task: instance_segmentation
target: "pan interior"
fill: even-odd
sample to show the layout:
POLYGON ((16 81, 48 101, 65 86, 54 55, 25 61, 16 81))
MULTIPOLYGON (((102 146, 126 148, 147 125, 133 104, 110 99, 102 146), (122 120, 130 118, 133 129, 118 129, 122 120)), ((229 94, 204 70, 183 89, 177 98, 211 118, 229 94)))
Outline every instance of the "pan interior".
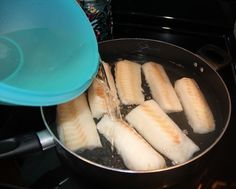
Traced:
MULTIPOLYGON (((198 57, 183 49, 160 42, 145 40, 133 40, 129 41, 125 40, 109 41, 100 44, 100 54, 103 60, 111 64, 113 75, 114 73, 114 66, 116 61, 122 59, 127 59, 142 64, 148 61, 153 61, 163 65, 173 85, 177 79, 184 77, 189 77, 195 79, 203 93, 213 113, 215 119, 216 127, 215 131, 205 134, 197 134, 193 132, 186 119, 184 112, 174 113, 168 114, 187 135, 200 147, 200 151, 194 154, 194 157, 199 157, 215 145, 216 141, 221 137, 226 128, 230 112, 228 95, 223 83, 217 73, 206 63, 198 57)), ((104 137, 100 135, 103 146, 101 149, 88 150, 80 152, 81 151, 75 152, 80 156, 93 162, 112 168, 123 169, 127 169, 124 164, 120 156, 116 152, 111 150, 110 144, 104 137)), ((51 130, 58 139, 56 124, 56 107, 48 107, 43 109, 48 124, 51 130)), ((150 99, 151 97, 149 88, 142 72, 142 87, 144 91, 145 99, 150 99)), ((127 114, 134 106, 122 106, 121 110, 123 114, 127 114)), ((166 159, 168 167, 174 166, 170 160, 166 159)))

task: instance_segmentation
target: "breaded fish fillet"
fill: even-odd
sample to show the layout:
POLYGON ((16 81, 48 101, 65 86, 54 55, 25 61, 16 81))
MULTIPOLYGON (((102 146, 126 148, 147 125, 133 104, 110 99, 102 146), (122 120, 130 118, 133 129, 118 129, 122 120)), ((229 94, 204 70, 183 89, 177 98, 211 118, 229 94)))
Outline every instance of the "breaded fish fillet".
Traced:
POLYGON ((99 132, 112 144, 113 144, 117 151, 121 156, 126 166, 131 170, 136 170, 140 171, 149 170, 154 170, 164 168, 166 165, 164 158, 147 143, 133 128, 129 127, 127 123, 123 121, 117 120, 112 120, 109 116, 105 115, 100 121, 97 125, 99 132))
POLYGON ((199 150, 199 147, 189 138, 185 135, 175 123, 159 106, 154 100, 148 100, 143 103, 135 108, 126 116, 126 120, 157 150, 175 163, 182 163, 190 159, 195 152, 199 150))
POLYGON ((58 105, 57 108, 57 121, 59 137, 66 147, 73 151, 87 149, 91 149, 102 146, 100 140, 98 133, 96 129, 96 125, 92 117, 87 101, 85 94, 82 94, 82 95, 66 103, 58 105))
POLYGON ((183 78, 178 80, 175 83, 175 89, 179 97, 184 109, 184 111, 188 120, 188 122, 192 128, 195 133, 201 133, 199 134, 207 133, 215 130, 215 123, 213 115, 209 106, 206 100, 197 83, 193 79, 189 78, 183 78))
POLYGON ((148 62, 144 64, 143 63, 142 68, 143 72, 145 76, 145 78, 150 88, 151 93, 153 98, 160 106, 166 113, 177 112, 179 112, 183 110, 180 102, 172 85, 167 74, 164 69, 163 66, 154 62, 148 62))

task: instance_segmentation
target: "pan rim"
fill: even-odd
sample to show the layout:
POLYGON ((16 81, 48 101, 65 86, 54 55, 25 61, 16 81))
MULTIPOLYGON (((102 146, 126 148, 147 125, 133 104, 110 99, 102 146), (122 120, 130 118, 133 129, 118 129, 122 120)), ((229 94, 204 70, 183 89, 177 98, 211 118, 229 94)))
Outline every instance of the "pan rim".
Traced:
POLYGON ((213 66, 210 65, 205 59, 182 47, 166 42, 158 40, 145 38, 116 38, 118 39, 113 39, 100 42, 99 45, 102 44, 117 41, 133 40, 133 41, 137 40, 141 41, 149 41, 156 42, 168 45, 179 49, 186 52, 199 59, 212 69, 215 73, 222 84, 224 88, 224 90, 226 94, 229 107, 228 111, 229 111, 226 122, 222 130, 219 135, 209 147, 208 147, 203 151, 197 155, 191 158, 187 161, 182 163, 166 167, 166 168, 151 170, 137 170, 139 171, 124 169, 114 168, 103 165, 100 164, 87 159, 74 152, 70 150, 66 147, 64 145, 54 134, 51 130, 46 120, 43 109, 42 105, 40 108, 41 115, 44 123, 47 129, 52 136, 53 138, 61 147, 72 155, 87 163, 106 170, 129 174, 144 174, 155 173, 173 170, 191 163, 198 159, 199 159, 206 154, 220 141, 228 127, 230 121, 231 115, 231 111, 232 107, 231 102, 231 98, 228 90, 226 85, 224 81, 219 74, 219 73, 214 70, 213 66))

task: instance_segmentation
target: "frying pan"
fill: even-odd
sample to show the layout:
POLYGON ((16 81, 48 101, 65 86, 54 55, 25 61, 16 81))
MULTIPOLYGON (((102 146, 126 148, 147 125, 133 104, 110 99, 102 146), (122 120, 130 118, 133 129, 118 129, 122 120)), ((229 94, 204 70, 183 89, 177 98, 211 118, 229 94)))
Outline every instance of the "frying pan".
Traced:
MULTIPOLYGON (((117 154, 113 154, 113 160, 105 156, 110 153, 108 145, 104 139, 102 139, 105 146, 105 155, 99 150, 89 153, 80 154, 69 150, 58 140, 56 125, 56 106, 45 107, 41 107, 41 112, 43 120, 46 126, 47 130, 38 133, 36 138, 28 137, 25 143, 33 144, 27 149, 21 150, 23 143, 16 139, 10 139, 0 142, 6 147, 11 143, 17 141, 21 145, 12 145, 9 151, 2 151, 1 157, 13 156, 15 154, 25 152, 30 148, 32 152, 36 149, 46 149, 55 145, 59 156, 61 160, 71 172, 75 174, 84 180, 93 181, 97 186, 100 185, 104 188, 146 188, 151 187, 160 188, 174 185, 198 173, 211 157, 211 153, 213 148, 219 141, 222 137, 228 125, 231 113, 231 103, 229 94, 225 84, 217 72, 202 58, 182 48, 169 43, 155 40, 135 38, 125 38, 101 42, 99 45, 99 52, 102 60, 111 64, 120 59, 126 59, 133 60, 141 64, 147 61, 152 61, 157 62, 163 65, 172 83, 176 80, 182 77, 190 77, 196 80, 207 100, 215 118, 216 128, 213 132, 206 134, 194 134, 187 122, 184 113, 172 113, 168 115, 179 125, 182 130, 187 130, 189 137, 200 147, 200 151, 193 156, 190 160, 181 164, 174 165, 169 162, 167 168, 149 171, 132 171, 125 168, 117 154), (38 137, 41 144, 34 141, 38 137)), ((148 90, 144 85, 144 91, 148 90)))

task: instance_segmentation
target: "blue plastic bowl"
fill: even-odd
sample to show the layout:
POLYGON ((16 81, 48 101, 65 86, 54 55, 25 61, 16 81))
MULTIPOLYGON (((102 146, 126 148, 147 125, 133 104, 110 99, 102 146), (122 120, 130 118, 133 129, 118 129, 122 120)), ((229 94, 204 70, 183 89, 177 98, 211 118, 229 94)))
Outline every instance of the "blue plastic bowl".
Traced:
POLYGON ((2 104, 8 103, 12 104, 32 106, 42 106, 59 104, 70 100, 78 96, 88 88, 96 74, 98 69, 99 61, 98 47, 95 35, 92 27, 88 19, 83 11, 75 0, 18 0, 16 1, 0 0, 0 100, 2 104))

